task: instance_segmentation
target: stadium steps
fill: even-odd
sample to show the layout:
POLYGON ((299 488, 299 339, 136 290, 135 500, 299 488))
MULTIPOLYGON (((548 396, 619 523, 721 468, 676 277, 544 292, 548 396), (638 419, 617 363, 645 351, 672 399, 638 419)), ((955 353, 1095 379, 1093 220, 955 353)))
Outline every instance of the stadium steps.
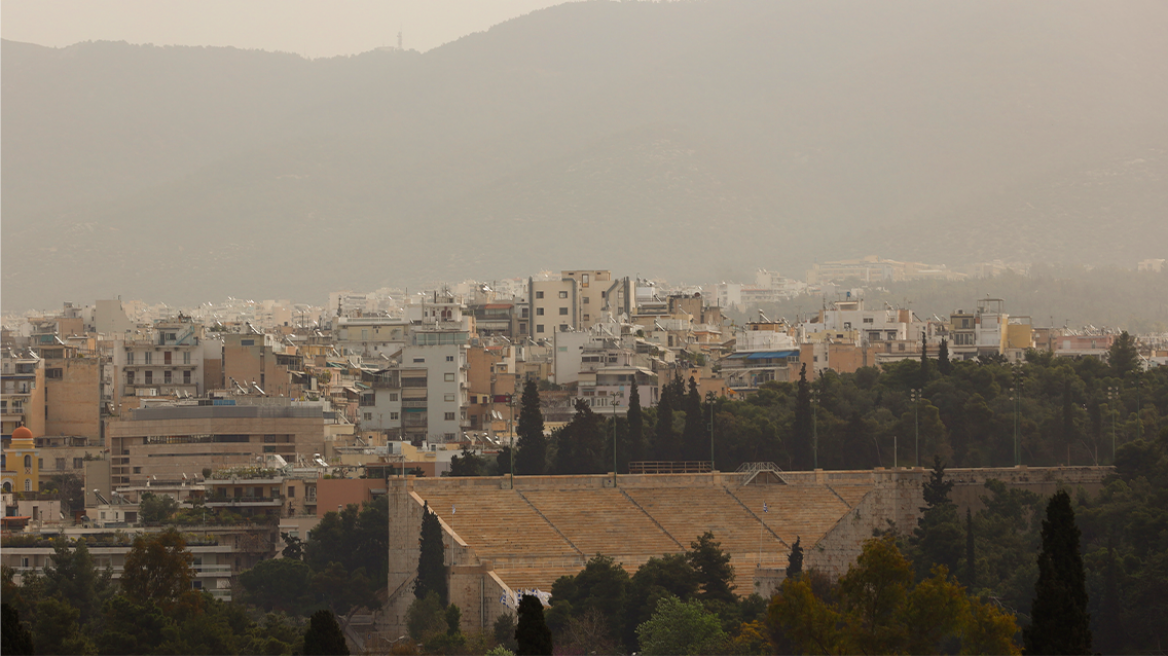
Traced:
POLYGON ((644 555, 657 556, 678 551, 678 544, 642 510, 618 489, 605 488, 600 489, 542 490, 526 490, 522 493, 558 530, 588 558, 598 554, 614 556, 623 555, 644 555))

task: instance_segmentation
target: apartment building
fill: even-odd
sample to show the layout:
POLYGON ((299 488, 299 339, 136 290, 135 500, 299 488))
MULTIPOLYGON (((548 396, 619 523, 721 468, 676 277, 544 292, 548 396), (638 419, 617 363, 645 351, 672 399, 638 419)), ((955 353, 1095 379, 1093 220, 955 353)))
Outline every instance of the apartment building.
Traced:
POLYGON ((303 390, 300 374, 303 370, 303 359, 290 341, 252 329, 244 333, 229 333, 223 335, 223 388, 244 393, 257 393, 273 397, 299 397, 303 390))
POLYGON ((166 480, 176 480, 197 475, 205 468, 222 469, 255 464, 270 454, 280 455, 290 463, 324 452, 326 422, 335 422, 335 416, 320 403, 292 401, 286 398, 238 397, 234 399, 203 399, 196 402, 176 402, 132 410, 108 423, 107 435, 110 451, 111 482, 114 489, 142 486, 155 477, 166 480))
POLYGON ((45 435, 45 361, 32 350, 23 349, 19 351, 11 350, 5 353, 0 361, 0 416, 2 420, 2 434, 4 442, 8 441, 17 427, 25 426, 35 435, 45 435))
POLYGON ((407 319, 376 316, 362 316, 360 317, 340 317, 334 325, 335 347, 340 354, 360 356, 365 359, 375 359, 381 356, 389 357, 395 355, 408 341, 410 323, 407 319))
POLYGON ((79 436, 97 441, 102 437, 102 376, 104 363, 97 350, 94 339, 76 339, 66 343, 55 333, 35 333, 30 340, 36 351, 45 360, 45 435, 62 436, 79 436))
POLYGON ((137 398, 152 397, 190 398, 204 395, 208 388, 205 361, 208 355, 217 356, 220 349, 219 341, 204 339, 204 326, 185 318, 174 320, 159 321, 148 331, 119 335, 110 343, 115 388, 114 397, 118 408, 132 408, 138 405, 137 398))

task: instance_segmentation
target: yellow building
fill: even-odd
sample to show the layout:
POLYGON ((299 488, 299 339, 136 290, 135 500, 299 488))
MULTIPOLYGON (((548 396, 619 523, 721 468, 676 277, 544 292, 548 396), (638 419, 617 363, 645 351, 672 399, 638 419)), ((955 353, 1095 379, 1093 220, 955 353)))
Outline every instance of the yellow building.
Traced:
POLYGON ((20 492, 34 492, 40 490, 40 470, 39 453, 36 447, 33 434, 28 428, 21 426, 13 430, 10 446, 4 450, 4 459, 1 485, 5 493, 20 492))

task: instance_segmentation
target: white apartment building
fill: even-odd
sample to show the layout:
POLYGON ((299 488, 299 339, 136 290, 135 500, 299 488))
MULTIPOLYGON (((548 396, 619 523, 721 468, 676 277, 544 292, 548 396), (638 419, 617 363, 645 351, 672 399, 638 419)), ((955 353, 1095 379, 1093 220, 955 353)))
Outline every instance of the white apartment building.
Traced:
POLYGON ((116 335, 112 350, 113 378, 116 400, 128 396, 157 396, 196 397, 204 395, 204 360, 219 358, 206 356, 221 352, 222 342, 204 339, 204 327, 191 321, 158 321, 149 333, 116 335))

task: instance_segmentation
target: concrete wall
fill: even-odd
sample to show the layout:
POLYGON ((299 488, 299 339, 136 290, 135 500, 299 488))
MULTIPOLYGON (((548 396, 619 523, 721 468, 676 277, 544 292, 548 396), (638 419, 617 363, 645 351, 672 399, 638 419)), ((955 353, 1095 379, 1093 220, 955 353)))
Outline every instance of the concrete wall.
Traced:
POLYGON ((97 439, 101 437, 101 361, 95 358, 70 358, 52 361, 47 367, 61 370, 61 378, 46 378, 45 384, 46 406, 45 435, 62 435, 81 436, 97 439))

